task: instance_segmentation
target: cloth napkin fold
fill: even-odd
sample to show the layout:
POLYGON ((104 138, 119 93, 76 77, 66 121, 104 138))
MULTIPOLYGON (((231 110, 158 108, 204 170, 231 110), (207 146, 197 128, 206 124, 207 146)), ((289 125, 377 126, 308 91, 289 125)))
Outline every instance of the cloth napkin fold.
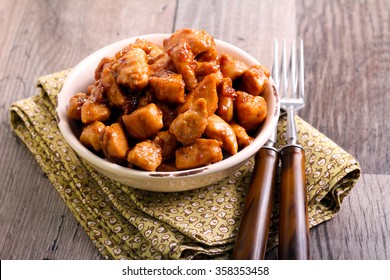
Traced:
MULTIPOLYGON (((229 258, 234 244, 254 163, 253 158, 228 178, 202 188, 184 192, 170 193, 161 193, 139 190, 119 184, 100 174, 78 156, 65 141, 58 128, 55 115, 56 98, 69 71, 67 70, 39 78, 38 83, 39 93, 35 96, 15 102, 10 109, 10 119, 12 127, 17 135, 24 142, 63 200, 103 256, 108 259, 158 259, 229 258)), ((309 220, 312 227, 332 218, 340 209, 341 203, 351 190, 360 176, 359 163, 349 154, 317 130, 303 120, 297 117, 298 134, 306 156, 306 175, 309 204, 309 220)), ((279 199, 276 192, 271 222, 268 244, 269 249, 277 244, 279 199)), ((283 116, 278 123, 278 145, 283 146, 286 120, 283 116)))

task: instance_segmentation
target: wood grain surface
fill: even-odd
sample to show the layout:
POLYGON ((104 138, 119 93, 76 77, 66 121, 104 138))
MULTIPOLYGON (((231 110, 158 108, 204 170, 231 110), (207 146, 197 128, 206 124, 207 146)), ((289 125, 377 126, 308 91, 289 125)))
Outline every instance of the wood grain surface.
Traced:
MULTIPOLYGON (((303 38, 305 45, 305 54, 307 106, 299 113, 303 118, 357 158, 364 174, 342 205, 341 210, 333 219, 310 230, 311 240, 311 255, 313 259, 390 259, 390 151, 390 80, 390 2, 385 0, 359 1, 340 0, 336 1, 319 0, 303 1, 278 0, 274 1, 238 0, 219 1, 158 0, 83 1, 1 0, 0 5, 0 179, 0 259, 101 259, 99 253, 60 198, 27 149, 13 132, 9 124, 9 107, 13 102, 36 94, 35 84, 38 77, 75 66, 79 61, 92 52, 114 41, 146 33, 168 33, 183 27, 205 29, 216 38, 224 40, 244 49, 266 65, 271 66, 273 38, 303 38)), ((267 253, 267 259, 277 258, 276 250, 267 253)))

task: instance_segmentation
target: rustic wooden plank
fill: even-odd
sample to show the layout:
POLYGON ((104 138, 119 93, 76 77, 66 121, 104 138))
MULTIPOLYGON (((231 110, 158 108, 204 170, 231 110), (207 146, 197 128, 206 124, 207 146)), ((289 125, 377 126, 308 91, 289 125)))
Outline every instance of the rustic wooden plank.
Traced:
POLYGON ((317 228, 311 232, 314 259, 363 259, 367 260, 374 259, 380 259, 384 260, 390 258, 390 231, 389 227, 390 215, 390 190, 388 187, 390 183, 390 175, 381 175, 365 174, 358 183, 350 196, 346 199, 344 207, 336 217, 323 225, 317 228))
POLYGON ((306 89, 308 105, 300 114, 310 123, 352 154, 356 156, 366 173, 383 174, 390 174, 389 164, 390 134, 390 110, 390 94, 389 72, 390 58, 390 2, 385 0, 381 1, 323 1, 297 1, 297 26, 299 36, 305 40, 306 80, 306 89))
POLYGON ((73 67, 81 60, 92 52, 110 43, 123 39, 141 34, 171 32, 173 23, 176 1, 168 0, 154 2, 138 0, 134 1, 119 1, 114 4, 110 1, 51 1, 47 3, 40 1, 31 1, 20 0, 16 1, 1 1, 12 3, 16 2, 14 10, 21 7, 19 16, 8 19, 7 25, 12 27, 6 34, 10 33, 15 35, 6 36, 5 46, 12 45, 2 57, 0 72, 1 81, 0 89, 7 84, 6 92, 13 92, 12 100, 32 95, 33 91, 29 90, 39 76, 73 67))

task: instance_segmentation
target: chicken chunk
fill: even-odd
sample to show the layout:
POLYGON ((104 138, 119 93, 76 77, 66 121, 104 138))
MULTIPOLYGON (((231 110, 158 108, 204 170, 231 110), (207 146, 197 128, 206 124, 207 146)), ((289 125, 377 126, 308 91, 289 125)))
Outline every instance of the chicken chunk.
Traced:
POLYGON ((233 87, 232 86, 232 80, 229 78, 223 78, 219 88, 219 92, 218 93, 219 97, 218 102, 218 107, 216 113, 224 120, 229 123, 233 120, 234 114, 234 99, 236 95, 236 93, 233 87))
POLYGON ((136 110, 130 114, 122 116, 122 120, 124 124, 129 135, 134 138, 140 140, 145 140, 156 135, 163 126, 163 114, 159 107, 157 107, 155 103, 151 103, 147 105, 136 110))
POLYGON ((213 60, 211 61, 201 62, 197 61, 196 76, 198 77, 202 77, 215 73, 220 70, 220 66, 218 62, 219 61, 213 60))
POLYGON ((160 131, 156 136, 154 139, 154 142, 161 147, 162 160, 165 162, 174 159, 176 150, 179 146, 179 143, 176 138, 173 134, 169 133, 169 131, 160 131))
POLYGON ((68 116, 72 118, 77 120, 81 120, 81 109, 83 105, 86 101, 87 99, 87 95, 84 93, 77 93, 77 94, 70 98, 68 109, 68 116))
POLYGON ((244 62, 237 60, 233 59, 229 54, 223 53, 220 58, 220 63, 221 71, 223 75, 225 78, 227 77, 232 79, 233 80, 239 77, 245 73, 246 70, 247 72, 248 67, 244 62))
POLYGON ((177 168, 181 170, 195 168, 208 165, 222 160, 223 156, 219 141, 212 139, 205 139, 201 138, 196 140, 193 144, 188 145, 178 149, 176 152, 176 157, 175 164, 177 168))
POLYGON ((218 92, 219 96, 225 96, 234 97, 236 96, 236 92, 232 85, 233 83, 231 78, 223 78, 218 89, 218 92))
POLYGON ((151 77, 154 76, 159 75, 159 74, 167 71, 172 72, 177 72, 172 59, 167 53, 162 53, 164 54, 159 55, 149 67, 149 72, 151 77))
POLYGON ((138 38, 135 42, 134 45, 134 47, 138 47, 140 48, 147 54, 148 58, 148 63, 150 64, 154 62, 157 57, 163 53, 163 50, 158 46, 152 42, 148 40, 138 38))
POLYGON ((93 84, 88 87, 88 99, 93 102, 102 103, 107 103, 106 96, 104 91, 104 87, 102 85, 100 79, 93 84))
POLYGON ((110 106, 110 107, 119 109, 119 112, 126 114, 128 114, 134 111, 139 101, 140 97, 139 92, 131 92, 120 86, 116 81, 113 71, 109 68, 105 68, 102 73, 101 78, 101 83, 103 87, 107 98, 107 102, 110 106))
POLYGON ((230 154, 233 155, 237 153, 238 149, 238 145, 236 136, 234 131, 231 126, 220 117, 214 114, 208 118, 208 123, 204 132, 204 135, 208 138, 217 140, 222 143, 222 148, 230 154))
POLYGON ((207 111, 207 103, 205 99, 199 98, 192 108, 183 113, 179 114, 175 120, 172 123, 170 127, 169 132, 175 135, 176 139, 185 145, 193 143, 197 139, 202 135, 207 125, 208 112, 207 111))
POLYGON ((171 72, 165 72, 158 76, 151 77, 149 81, 151 87, 154 89, 156 98, 160 101, 169 103, 174 104, 179 104, 185 102, 185 85, 181 75, 171 72))
POLYGON ((230 123, 231 128, 233 129, 236 135, 239 148, 243 148, 251 144, 254 140, 254 138, 248 135, 245 129, 241 126, 235 123, 230 123))
POLYGON ((229 122, 233 120, 234 114, 234 100, 232 97, 228 96, 220 96, 218 104, 218 108, 217 113, 221 118, 227 122, 229 122))
POLYGON ((161 147, 154 142, 150 140, 146 140, 136 144, 133 149, 129 151, 127 159, 128 162, 148 171, 155 171, 157 167, 161 164, 162 160, 162 152, 161 147))
POLYGON ((241 91, 237 91, 237 96, 235 102, 235 114, 237 118, 238 123, 245 128, 248 133, 252 132, 260 127, 261 123, 263 122, 266 117, 267 113, 267 105, 265 99, 261 96, 254 96, 245 92, 241 91))
POLYGON ((205 62, 219 60, 219 54, 216 48, 215 43, 211 48, 201 53, 196 56, 197 61, 201 62, 205 62))
POLYGON ((114 58, 110 57, 104 57, 99 63, 96 69, 95 70, 95 80, 98 81, 101 77, 103 71, 105 67, 112 63, 114 60, 114 58))
POLYGON ((186 102, 180 107, 179 113, 181 113, 192 108, 199 98, 204 98, 207 102, 207 110, 209 116, 213 115, 217 109, 218 105, 218 97, 216 85, 216 75, 212 74, 205 77, 192 92, 189 93, 186 98, 186 102))
POLYGON ((101 152, 100 138, 106 126, 106 125, 99 121, 95 121, 84 128, 80 136, 80 140, 83 145, 97 152, 101 152))
POLYGON ((194 89, 197 85, 197 79, 195 73, 196 67, 197 69, 197 64, 194 60, 194 55, 191 50, 189 44, 185 41, 181 41, 171 48, 168 52, 168 54, 171 58, 177 70, 182 76, 184 81, 185 81, 186 89, 190 90, 194 89))
POLYGON ((260 95, 263 91, 268 80, 270 76, 270 72, 265 66, 261 65, 254 65, 248 69, 242 76, 240 86, 242 90, 246 92, 255 96, 260 95))
POLYGON ((167 39, 163 40, 163 47, 164 51, 168 51, 174 47, 177 43, 184 40, 189 44, 191 50, 195 56, 201 53, 209 50, 215 47, 215 43, 213 37, 203 30, 195 30, 187 28, 178 30, 174 33, 167 39))
POLYGON ((148 59, 147 55, 141 48, 133 47, 120 58, 113 63, 113 68, 116 72, 117 79, 117 83, 129 87, 132 91, 137 91, 143 89, 148 84, 149 76, 149 70, 148 59))
POLYGON ((105 91, 110 106, 120 108, 124 108, 127 102, 127 99, 125 94, 117 83, 113 72, 111 68, 105 67, 107 68, 104 68, 100 76, 101 76, 101 83, 105 91))
POLYGON ((81 119, 84 124, 88 124, 93 122, 96 121, 102 121, 102 122, 106 121, 110 118, 111 114, 111 110, 110 107, 105 104, 91 101, 90 99, 87 99, 85 103, 82 105, 81 110, 81 119))
POLYGON ((115 123, 111 125, 106 127, 105 128, 102 135, 100 140, 100 144, 103 152, 106 158, 112 161, 117 162, 122 162, 126 160, 127 152, 128 154, 129 146, 124 131, 122 127, 119 123, 115 123))

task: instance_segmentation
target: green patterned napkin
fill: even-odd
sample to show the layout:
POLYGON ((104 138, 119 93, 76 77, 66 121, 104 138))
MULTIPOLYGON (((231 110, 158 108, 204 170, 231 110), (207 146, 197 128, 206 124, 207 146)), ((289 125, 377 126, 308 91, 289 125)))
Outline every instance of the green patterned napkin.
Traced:
MULTIPOLYGON (((250 182, 253 165, 252 159, 229 177, 219 182, 196 190, 174 193, 158 193, 139 190, 121 185, 100 174, 75 154, 65 141, 58 128, 55 116, 56 97, 69 71, 65 71, 42 77, 38 81, 39 95, 15 102, 10 109, 12 128, 34 155, 37 161, 65 203, 104 257, 108 259, 180 259, 203 258, 229 258, 238 228, 247 189, 250 182)), ((339 211, 342 201, 352 188, 361 174, 358 162, 350 155, 325 136, 301 119, 297 118, 298 133, 306 153, 306 174, 309 197, 309 213, 311 227, 330 219, 339 211)), ((277 244, 278 197, 276 195, 268 244, 270 248, 277 244)), ((286 120, 282 117, 279 123, 278 145, 283 145, 285 126, 286 120)))

